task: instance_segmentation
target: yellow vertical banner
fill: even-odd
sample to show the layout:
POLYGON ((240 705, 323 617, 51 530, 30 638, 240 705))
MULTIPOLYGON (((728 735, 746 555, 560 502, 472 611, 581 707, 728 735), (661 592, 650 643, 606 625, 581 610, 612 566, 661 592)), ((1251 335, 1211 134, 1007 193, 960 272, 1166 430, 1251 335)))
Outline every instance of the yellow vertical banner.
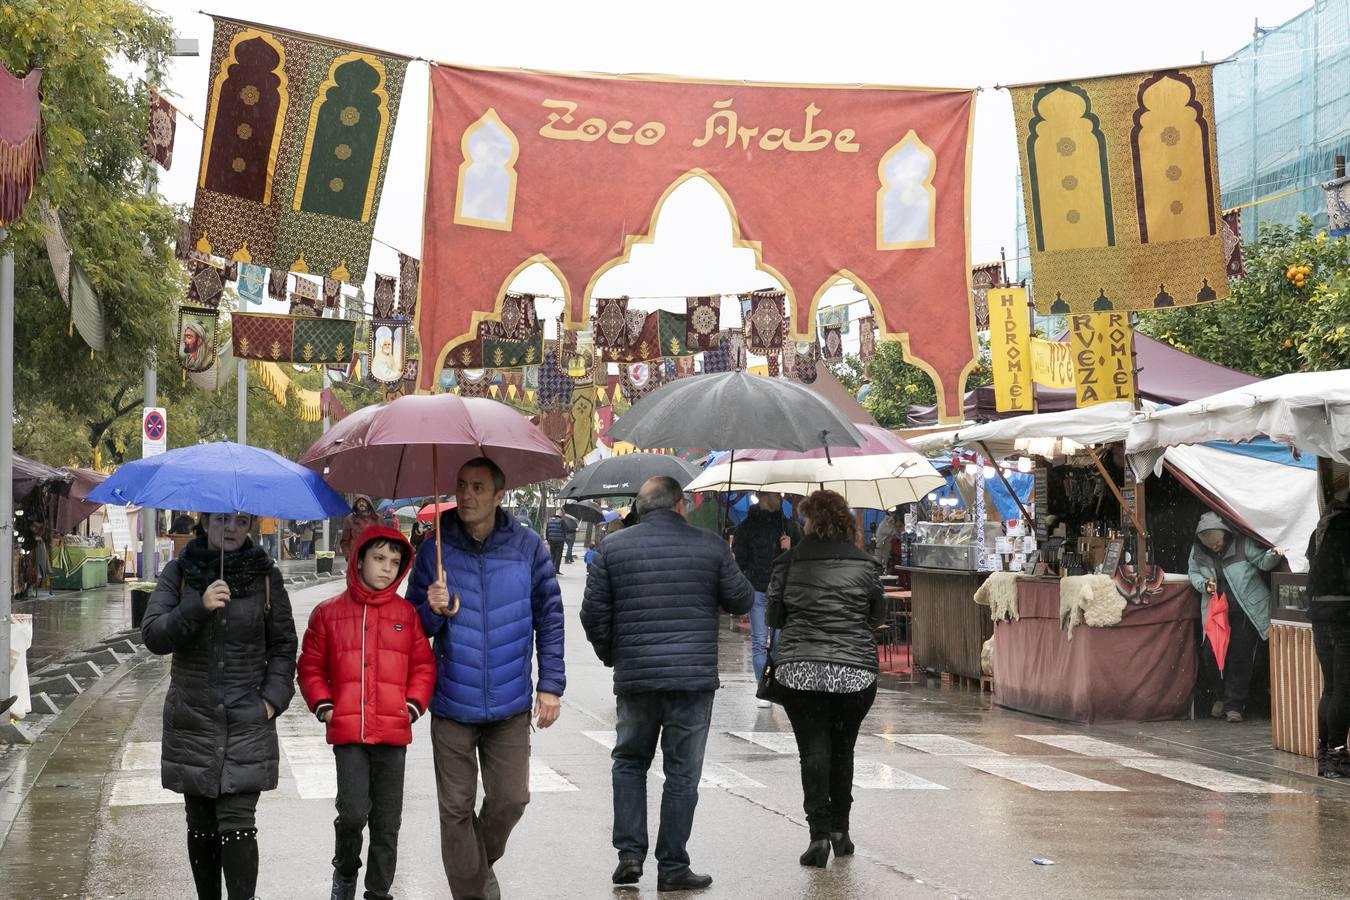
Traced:
POLYGON ((1030 412, 1033 408, 1033 390, 1027 293, 1023 287, 991 288, 988 294, 991 357, 997 410, 1001 412, 1030 412))
POLYGON ((1030 342, 1032 365, 1032 378, 1035 384, 1049 388, 1066 389, 1074 387, 1074 367, 1070 342, 1051 341, 1033 337, 1030 342))
POLYGON ((1135 397, 1132 346, 1133 335, 1127 312, 1078 314, 1069 316, 1070 338, 1073 359, 1076 406, 1081 407, 1116 401, 1133 402, 1135 397))

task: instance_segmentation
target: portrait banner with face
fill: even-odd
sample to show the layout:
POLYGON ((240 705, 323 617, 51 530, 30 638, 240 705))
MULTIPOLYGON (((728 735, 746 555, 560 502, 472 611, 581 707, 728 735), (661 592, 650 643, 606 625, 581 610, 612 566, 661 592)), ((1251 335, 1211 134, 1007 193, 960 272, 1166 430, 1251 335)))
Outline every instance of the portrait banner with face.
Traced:
POLYGON ((402 320, 372 320, 369 327, 370 337, 370 364, 369 375, 371 379, 385 385, 392 386, 400 384, 403 379, 405 358, 407 322, 402 320))
POLYGON ((408 59, 382 52, 216 16, 208 69, 207 104, 200 168, 192 221, 192 238, 197 249, 221 257, 256 263, 276 270, 312 273, 354 283, 363 283, 408 59))
POLYGON ((215 361, 217 340, 216 334, 219 320, 218 309, 183 305, 179 307, 178 323, 177 354, 180 365, 185 371, 197 373, 207 371, 215 361))
POLYGON ((1219 197, 1212 68, 1203 66, 1013 87, 1011 91, 1021 163, 1024 201, 1037 306, 1044 315, 1139 310, 1204 303, 1227 298, 1229 289, 1219 197))
MULTIPOLYGON (((940 413, 960 416, 963 375, 976 361, 965 232, 974 90, 960 90, 698 81, 659 76, 611 77, 431 66, 431 127, 418 329, 432 366, 423 368, 422 389, 458 344, 474 340, 479 320, 500 314, 502 299, 516 274, 542 261, 562 283, 567 329, 585 328, 600 275, 628 260, 634 245, 650 241, 664 201, 685 180, 702 177, 719 193, 733 222, 733 244, 753 250, 760 268, 773 272, 785 291, 787 328, 799 341, 815 338, 817 308, 823 291, 845 276, 867 295, 877 313, 882 339, 905 340, 906 352, 938 381, 940 413)), ((622 350, 614 310, 596 308, 597 345, 622 350)))

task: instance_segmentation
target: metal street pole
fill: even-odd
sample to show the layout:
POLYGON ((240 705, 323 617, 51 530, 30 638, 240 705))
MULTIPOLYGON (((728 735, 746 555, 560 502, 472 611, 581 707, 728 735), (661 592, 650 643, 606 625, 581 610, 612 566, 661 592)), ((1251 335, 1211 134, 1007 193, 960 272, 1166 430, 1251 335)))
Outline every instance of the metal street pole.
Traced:
MULTIPOLYGON (((13 424, 14 333, 13 322, 15 280, 14 258, 12 251, 0 258, 0 703, 10 698, 10 658, 11 646, 10 621, 13 593, 13 424)), ((6 229, 0 228, 0 243, 7 237, 6 229)))
MULTIPOLYGON (((156 510, 142 507, 141 512, 141 533, 142 563, 137 575, 143 580, 154 580, 158 574, 156 546, 157 542, 156 510)), ((148 407, 157 407, 157 354, 152 346, 147 354, 147 360, 144 370, 144 391, 143 406, 148 407)))
MULTIPOLYGON (((325 551, 331 550, 331 517, 325 517, 323 524, 323 547, 325 551)), ((321 407, 323 412, 322 425, 325 434, 330 426, 330 420, 327 401, 321 396, 321 407)), ((327 365, 321 365, 321 386, 324 393, 328 391, 331 384, 327 365)))

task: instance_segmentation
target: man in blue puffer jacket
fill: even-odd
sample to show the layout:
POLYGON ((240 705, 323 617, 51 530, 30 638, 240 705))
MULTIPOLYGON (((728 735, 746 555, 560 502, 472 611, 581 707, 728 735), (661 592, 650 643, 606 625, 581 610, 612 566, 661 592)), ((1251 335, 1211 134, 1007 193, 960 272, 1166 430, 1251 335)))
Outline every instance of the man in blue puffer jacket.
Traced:
POLYGON ((708 888, 713 878, 691 871, 686 846, 692 826, 718 674, 718 612, 745 614, 754 600, 754 589, 738 567, 729 546, 713 533, 688 524, 680 484, 667 476, 644 482, 637 499, 640 523, 605 538, 590 568, 580 620, 601 662, 614 668, 618 739, 612 755, 613 841, 620 860, 611 880, 619 885, 638 883, 648 849, 646 780, 659 741, 663 749, 665 780, 655 854, 658 864, 658 892, 708 888))
POLYGON ((456 495, 457 507, 441 516, 442 571, 437 572, 435 539, 421 545, 406 597, 419 611, 425 631, 433 640, 438 672, 430 725, 440 813, 442 860, 454 900, 492 900, 501 896, 492 869, 529 800, 530 714, 532 701, 539 728, 547 728, 557 719, 565 686, 563 606, 555 571, 543 540, 499 508, 505 493, 505 475, 490 459, 480 458, 466 462, 459 472, 456 495), (485 801, 477 811, 476 783, 481 759, 485 801), (532 648, 538 649, 538 694, 532 686, 532 648))

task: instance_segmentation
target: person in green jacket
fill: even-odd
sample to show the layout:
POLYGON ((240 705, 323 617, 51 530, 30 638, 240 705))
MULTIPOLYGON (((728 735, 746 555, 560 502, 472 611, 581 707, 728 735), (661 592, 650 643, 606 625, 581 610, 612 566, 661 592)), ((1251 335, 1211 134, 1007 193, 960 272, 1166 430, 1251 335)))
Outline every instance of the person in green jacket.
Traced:
POLYGON ((1211 643, 1205 641, 1202 653, 1208 680, 1216 697, 1211 712, 1212 716, 1236 723, 1242 721, 1258 649, 1268 638, 1270 619, 1270 590, 1264 575, 1277 567, 1285 552, 1282 548, 1265 549, 1252 540, 1238 533, 1218 515, 1211 512, 1201 516, 1196 529, 1196 541, 1191 550, 1188 566, 1189 579, 1202 598, 1201 622, 1205 621, 1211 599, 1215 594, 1227 596, 1230 634, 1224 669, 1220 672, 1211 643))

